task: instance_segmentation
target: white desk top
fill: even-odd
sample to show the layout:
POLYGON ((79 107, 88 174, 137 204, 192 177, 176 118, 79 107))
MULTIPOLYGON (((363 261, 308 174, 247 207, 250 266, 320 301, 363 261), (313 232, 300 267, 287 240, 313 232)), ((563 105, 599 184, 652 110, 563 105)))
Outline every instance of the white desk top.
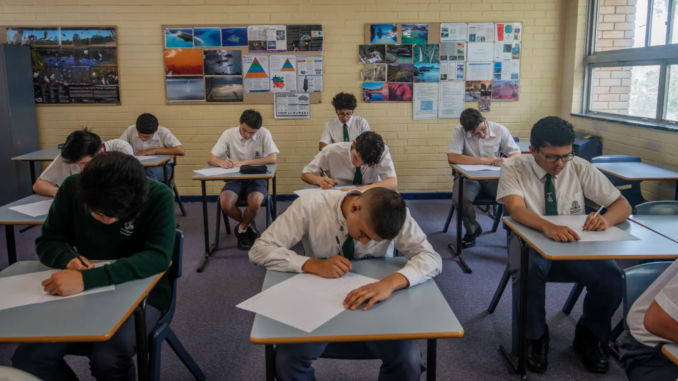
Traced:
POLYGON ((35 194, 9 204, 0 207, 0 225, 42 225, 44 222, 47 216, 46 214, 41 216, 33 217, 8 209, 11 207, 23 205, 53 199, 50 197, 35 194))
POLYGON ((11 160, 18 161, 52 161, 61 153, 61 149, 44 149, 42 150, 36 151, 26 154, 12 158, 11 160))
POLYGON ((169 161, 177 155, 147 155, 150 156, 154 156, 154 158, 140 161, 143 166, 146 167, 154 167, 159 166, 169 161))
POLYGON ((626 180, 634 180, 638 181, 645 180, 678 180, 678 168, 661 163, 647 163, 643 162, 639 163, 593 163, 593 165, 603 172, 607 173, 626 180))
POLYGON ((473 180, 497 180, 500 178, 500 174, 501 170, 495 171, 491 171, 486 170, 482 171, 466 171, 460 168, 455 164, 451 166, 455 171, 463 176, 468 179, 473 180))
POLYGON ((678 216, 658 215, 631 215, 629 219, 670 239, 674 241, 678 242, 678 216))
POLYGON ((522 141, 516 143, 520 149, 521 151, 521 153, 528 153, 531 151, 529 150, 530 142, 528 141, 522 141))
MULTIPOLYGON (((275 175, 276 170, 278 164, 269 164, 265 166, 268 168, 268 173, 264 174, 251 174, 231 173, 226 173, 221 175, 215 176, 205 176, 198 173, 194 173, 192 180, 208 181, 215 180, 239 180, 262 179, 272 179, 275 175)), ((208 165, 200 169, 216 168, 212 166, 208 165)))

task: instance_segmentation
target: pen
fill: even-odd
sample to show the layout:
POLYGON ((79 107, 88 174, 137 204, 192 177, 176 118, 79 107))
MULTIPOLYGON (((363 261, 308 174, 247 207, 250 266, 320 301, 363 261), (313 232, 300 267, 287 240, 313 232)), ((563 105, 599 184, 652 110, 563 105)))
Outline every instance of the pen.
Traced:
MULTIPOLYGON (((604 207, 602 205, 596 212, 592 218, 593 219, 597 217, 600 213, 604 207)), ((585 231, 584 227, 583 226, 582 231, 585 231)))
POLYGON ((79 260, 84 267, 88 269, 88 265, 86 265, 82 258, 77 252, 74 247, 73 248, 70 244, 66 243, 66 245, 74 256, 79 259, 79 260))
POLYGON ((343 254, 343 249, 339 239, 337 236, 335 236, 336 240, 336 241, 339 246, 340 255, 343 257, 345 257, 344 252, 343 254))

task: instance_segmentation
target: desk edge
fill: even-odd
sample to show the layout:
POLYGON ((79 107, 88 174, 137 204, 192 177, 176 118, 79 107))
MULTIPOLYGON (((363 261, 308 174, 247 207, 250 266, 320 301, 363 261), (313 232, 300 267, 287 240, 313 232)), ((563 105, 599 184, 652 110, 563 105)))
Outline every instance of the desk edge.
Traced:
POLYGON ((671 360, 674 364, 678 365, 678 357, 677 357, 667 349, 666 348, 667 344, 666 344, 662 346, 662 351, 665 356, 671 360))
POLYGON ((250 335, 250 342, 254 344, 282 344, 305 343, 345 342, 364 341, 406 340, 423 339, 434 339, 459 338, 464 336, 464 329, 458 332, 421 333, 403 334, 375 335, 357 335, 335 336, 301 337, 271 338, 255 338, 250 335))
POLYGON ((141 160, 140 163, 142 163, 143 168, 144 167, 157 167, 163 165, 169 161, 176 157, 176 155, 170 155, 169 157, 164 160, 160 162, 149 165, 143 164, 143 162, 141 160))
POLYGON ((464 177, 470 180, 498 180, 500 176, 492 177, 487 177, 483 176, 479 177, 472 177, 465 171, 457 167, 457 164, 455 164, 450 167, 459 173, 464 177))
POLYGON ((625 180, 632 181, 638 181, 659 180, 664 180, 671 181, 678 180, 678 175, 671 177, 655 177, 629 178, 604 169, 603 168, 595 167, 600 171, 625 180))

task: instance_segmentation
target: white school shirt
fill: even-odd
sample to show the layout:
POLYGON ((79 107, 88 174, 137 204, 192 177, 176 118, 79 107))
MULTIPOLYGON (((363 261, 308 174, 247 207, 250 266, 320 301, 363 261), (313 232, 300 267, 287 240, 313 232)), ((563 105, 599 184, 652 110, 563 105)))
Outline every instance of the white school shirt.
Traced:
POLYGON ((226 155, 232 160, 239 161, 255 159, 261 158, 273 153, 279 154, 279 150, 273 141, 270 131, 262 126, 251 139, 244 139, 239 131, 239 127, 234 127, 225 131, 221 136, 211 151, 218 159, 226 155))
MULTIPOLYGON (((579 215, 584 214, 584 197, 588 198, 597 204, 607 207, 614 203, 621 194, 600 171, 587 161, 578 157, 574 157, 557 176, 553 178, 556 194, 557 207, 559 215, 579 215)), ((527 208, 541 216, 545 215, 545 203, 544 190, 547 172, 537 164, 532 155, 523 155, 502 164, 497 194, 497 202, 503 203, 503 198, 510 195, 517 195, 523 198, 527 208)))
POLYGON ((649 347, 654 347, 658 344, 663 343, 670 343, 670 340, 655 335, 651 333, 645 328, 644 321, 646 312, 654 300, 673 320, 678 321, 678 261, 674 261, 664 272, 635 302, 632 306, 627 317, 627 323, 633 337, 640 343, 649 347))
MULTIPOLYGON (((341 122, 338 117, 336 117, 325 124, 323 132, 319 141, 326 144, 331 144, 340 142, 344 142, 343 125, 345 124, 341 122)), ((351 142, 364 132, 370 131, 369 123, 364 118, 354 115, 348 120, 347 126, 349 137, 349 141, 351 142)))
MULTIPOLYGON (((312 173, 320 177, 322 169, 328 177, 337 180, 339 185, 348 185, 353 183, 355 172, 355 168, 351 162, 351 148, 352 142, 342 142, 328 145, 324 149, 317 153, 313 161, 303 168, 302 173, 312 173)), ((371 184, 396 176, 395 170, 388 147, 386 145, 380 163, 371 167, 364 165, 360 167, 362 175, 363 184, 371 184)))
POLYGON ((174 148, 183 144, 172 134, 170 130, 160 125, 152 138, 146 141, 141 140, 136 129, 136 125, 130 125, 123 133, 120 137, 120 139, 129 143, 133 147, 134 154, 155 148, 174 148))
MULTIPOLYGON (((60 153, 39 177, 42 180, 47 181, 58 187, 66 178, 73 174, 80 173, 81 171, 79 167, 75 164, 68 164, 64 162, 60 153)), ((115 139, 104 142, 106 152, 122 152, 131 155, 133 155, 132 147, 125 141, 118 139, 115 139)))
POLYGON ((498 157, 502 154, 509 156, 520 152, 520 149, 512 137, 508 128, 498 123, 492 122, 488 122, 488 135, 483 139, 473 136, 471 132, 466 132, 460 124, 453 131, 448 146, 448 153, 460 154, 472 157, 498 157))
MULTIPOLYGON (((348 236, 347 223, 340 207, 347 195, 360 194, 358 190, 343 192, 329 190, 309 193, 300 197, 262 233, 261 237, 257 239, 249 252, 250 262, 270 270, 302 273, 303 264, 310 258, 325 259, 339 254, 341 247, 348 236), (302 241, 306 256, 299 255, 290 249, 300 241, 302 241)), ((442 271, 442 259, 427 240, 426 235, 411 216, 408 208, 407 216, 402 229, 393 241, 370 241, 366 246, 355 240, 354 258, 387 257, 392 256, 394 243, 396 249, 408 258, 407 264, 397 272, 407 278, 411 287, 435 277, 442 271)))

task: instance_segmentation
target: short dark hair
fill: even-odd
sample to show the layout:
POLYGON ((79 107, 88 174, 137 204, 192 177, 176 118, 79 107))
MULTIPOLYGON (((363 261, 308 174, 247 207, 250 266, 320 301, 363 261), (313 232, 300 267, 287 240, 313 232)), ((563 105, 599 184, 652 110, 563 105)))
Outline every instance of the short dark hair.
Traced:
POLYGON ((554 116, 550 116, 540 119, 532 128, 530 138, 530 143, 532 147, 539 148, 545 147, 548 144, 552 146, 561 147, 569 146, 573 144, 575 137, 575 133, 572 124, 562 118, 554 116))
POLYGON ((260 113, 252 109, 248 109, 241 114, 240 120, 240 124, 245 123, 250 127, 257 130, 261 128, 263 123, 263 119, 260 113))
POLYGON ((407 214, 407 208, 405 202, 398 192, 384 188, 379 187, 369 189, 360 195, 360 199, 365 210, 365 217, 369 225, 379 237, 385 240, 392 240, 399 234, 404 224, 407 214))
POLYGON ((89 129, 86 127, 81 130, 72 132, 67 138, 65 143, 62 148, 61 155, 64 162, 68 164, 76 163, 86 156, 95 157, 100 151, 103 143, 100 137, 89 129))
POLYGON ((108 217, 114 217, 124 222, 133 220, 147 199, 149 191, 145 170, 139 160, 132 156, 119 152, 106 152, 98 155, 90 161, 80 174, 80 182, 77 199, 85 205, 86 210, 102 214, 108 217))
POLYGON ((356 98, 353 94, 347 93, 341 93, 337 94, 332 100, 332 104, 336 110, 355 110, 357 106, 357 102, 356 98))
POLYGON ((484 121, 484 118, 480 112, 476 109, 468 108, 461 113, 460 119, 460 123, 463 129, 467 132, 474 131, 478 126, 478 125, 484 121))
POLYGON ((143 113, 137 118, 136 125, 136 130, 140 133, 145 135, 154 134, 158 129, 159 123, 157 117, 149 113, 143 113))
POLYGON ((367 131, 359 135, 356 139, 355 148, 364 164, 371 167, 379 163, 380 162, 385 149, 384 141, 380 135, 372 131, 367 131))

